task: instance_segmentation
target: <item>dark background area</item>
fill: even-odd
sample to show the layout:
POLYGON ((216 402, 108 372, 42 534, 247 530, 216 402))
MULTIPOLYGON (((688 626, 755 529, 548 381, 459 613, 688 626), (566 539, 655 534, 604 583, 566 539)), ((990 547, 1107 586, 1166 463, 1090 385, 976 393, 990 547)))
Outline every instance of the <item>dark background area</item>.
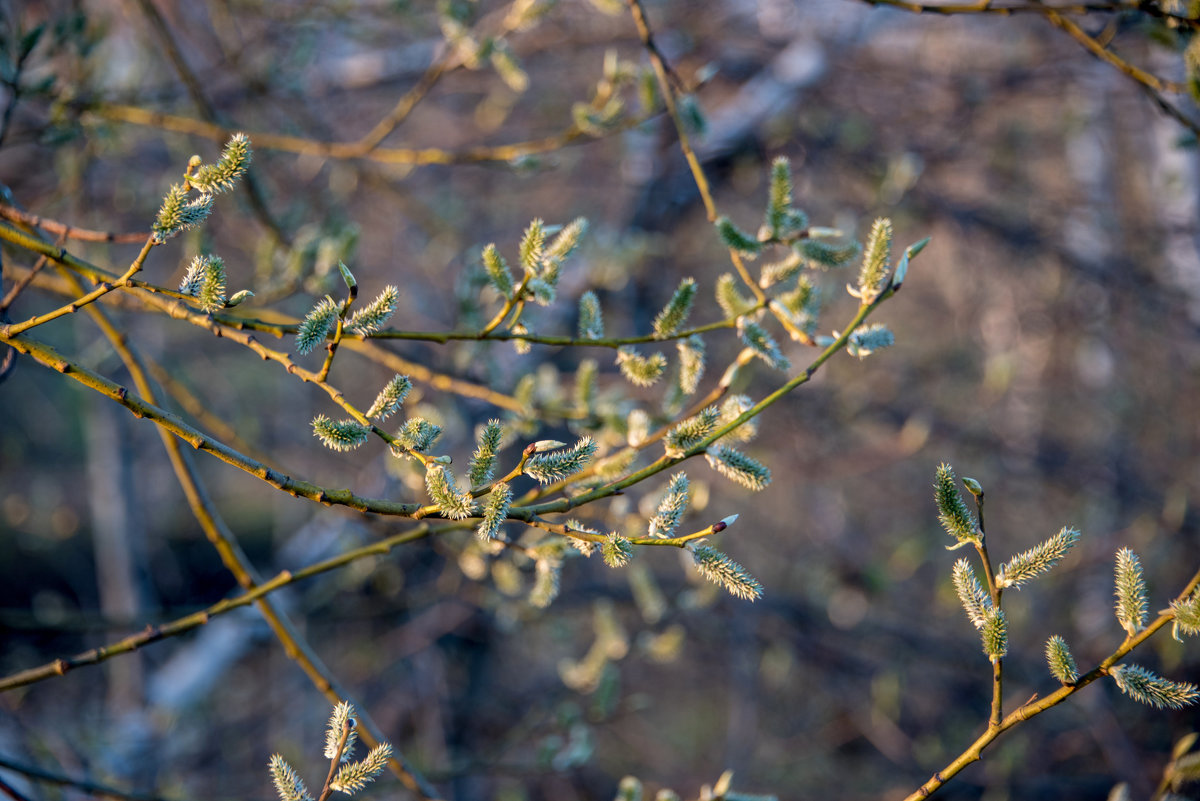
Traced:
MULTIPOLYGON (((608 799, 625 773, 690 796, 730 767, 738 788, 787 798, 890 799, 908 794, 977 737, 988 712, 991 670, 950 586, 951 555, 931 498, 934 468, 945 460, 986 487, 988 543, 997 562, 1073 524, 1084 538, 1052 576, 1008 595, 1010 705, 1057 688, 1041 657, 1047 636, 1062 634, 1086 670, 1124 638, 1112 612, 1112 556, 1125 545, 1141 555, 1157 612, 1198 568, 1200 261, 1195 144, 1126 78, 1037 17, 918 17, 843 0, 647 4, 662 47, 681 77, 716 68, 697 95, 710 127, 696 142, 721 211, 751 231, 760 220, 771 158, 791 158, 798 202, 814 222, 866 235, 875 216, 893 218, 898 249, 932 235, 899 294, 875 316, 896 331, 897 345, 861 361, 842 355, 760 418, 761 434, 747 451, 772 469, 774 483, 752 495, 697 462, 686 465, 697 495, 685 528, 740 514, 718 544, 765 585, 761 602, 740 602, 697 578, 673 549, 645 549, 628 569, 611 571, 596 559, 567 561, 561 596, 544 611, 511 592, 511 561, 486 562, 469 533, 415 543, 281 593, 308 641, 390 737, 448 798, 608 799), (610 658, 577 669, 600 636, 610 658)), ((337 285, 336 259, 350 263, 367 298, 390 282, 403 290, 396 328, 433 331, 478 328, 460 302, 482 246, 495 240, 511 261, 528 220, 590 219, 587 243, 564 275, 557 305, 530 313, 538 334, 573 334, 578 294, 597 290, 610 336, 642 333, 685 275, 700 285, 694 323, 721 319, 711 291, 730 261, 706 218, 668 119, 661 117, 515 163, 414 167, 256 149, 252 171, 284 243, 278 245, 242 191, 219 198, 210 223, 153 251, 145 278, 171 286, 200 249, 225 257, 233 289, 255 289, 254 313, 300 314, 337 285)), ((24 358, 0 390, 0 670, 6 675, 189 613, 230 593, 235 585, 191 517, 151 424, 24 358)), ((279 751, 316 785, 327 704, 249 611, 109 662, 0 696, 0 756, 177 798, 271 798, 266 760, 279 751)), ((146 231, 164 194, 193 152, 214 160, 219 141, 115 121, 103 109, 122 104, 200 118, 139 2, 4 4, 7 26, 51 26, 26 66, 28 86, 0 142, 0 181, 24 209, 83 228, 146 231)), ((347 142, 364 135, 420 77, 442 38, 436 16, 421 3, 281 3, 220 0, 157 6, 209 103, 232 127, 347 142)), ((377 497, 424 498, 380 442, 337 455, 310 437, 310 419, 337 411, 323 394, 231 343, 161 315, 116 311, 132 340, 194 394, 248 451, 300 477, 377 497)), ((517 93, 487 67, 448 71, 384 146, 460 149, 553 136, 570 125, 572 104, 589 100, 608 49, 635 64, 647 63, 629 15, 562 1, 534 28, 505 37, 529 78, 517 93)), ((1102 681, 1006 736, 944 790, 946 799, 1103 799, 1117 781, 1148 797, 1176 740, 1196 726, 1196 712, 1151 710, 1102 681)), ((292 499, 202 453, 196 461, 230 527, 263 574, 295 568, 412 525, 292 499)), ((608 350, 391 342, 386 347, 409 359, 508 393, 529 372, 568 397, 581 357, 600 360, 602 391, 654 399, 621 379, 608 350)), ((503 412, 420 383, 406 407, 446 427, 438 449, 465 464, 476 424, 503 412)), ((119 361, 83 314, 37 327, 34 333, 102 373, 127 381, 119 361)), ((598 527, 637 533, 661 481, 577 513, 598 527)), ((1158 636, 1132 659, 1178 680, 1198 680, 1196 645, 1158 636)), ((343 352, 331 377, 351 398, 370 398, 391 372, 343 352)), ((1179 55, 1117 21, 1120 52, 1167 75, 1180 69, 1179 55)), ((830 301, 820 325, 825 334, 853 315, 847 272, 823 276, 830 301)), ((71 251, 120 273, 138 247, 71 243, 71 251)), ((738 347, 729 331, 710 334, 709 388, 738 347)), ((31 289, 10 311, 15 321, 61 304, 60 296, 31 289)), ((503 27, 505 4, 469 6, 472 26, 503 27)), ((742 391, 758 400, 781 381, 759 364, 742 391)), ((789 342, 784 348, 799 369, 817 353, 789 342)), ((73 797, 77 793, 22 785, 31 798, 73 797)), ((366 792, 391 797, 404 791, 388 776, 366 792)), ((29 253, 5 249, 5 267, 30 267, 29 253)), ((537 436, 571 437, 552 421, 537 436)))

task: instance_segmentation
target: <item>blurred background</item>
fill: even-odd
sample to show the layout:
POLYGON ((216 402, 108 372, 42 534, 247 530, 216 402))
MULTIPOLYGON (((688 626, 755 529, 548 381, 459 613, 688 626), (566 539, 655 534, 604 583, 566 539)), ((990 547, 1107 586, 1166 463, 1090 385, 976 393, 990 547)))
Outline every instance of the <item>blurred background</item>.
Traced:
MULTIPOLYGON (((531 567, 479 551, 469 532, 415 543, 290 588, 279 596, 311 645, 398 747, 448 799, 609 799, 625 773, 690 796, 731 768, 737 788, 789 798, 896 799, 914 790, 982 731, 991 694, 989 664, 955 597, 930 485, 941 461, 986 487, 988 543, 997 562, 1072 524, 1084 538, 1049 578, 1007 595, 1009 704, 1055 689, 1041 653, 1048 635, 1064 635, 1085 671, 1124 638, 1112 614, 1112 556, 1125 545, 1141 555, 1155 613, 1198 569, 1200 480, 1200 250, 1195 136, 1162 114, 1134 83, 1039 17, 917 16, 846 0, 727 0, 702 5, 665 0, 646 3, 662 51, 695 92, 708 126, 695 142, 721 211, 752 232, 761 218, 771 158, 791 158, 798 204, 814 222, 865 236, 875 216, 893 218, 898 249, 932 235, 899 294, 874 317, 896 331, 897 345, 862 361, 840 354, 811 382, 765 412, 749 454, 771 467, 774 483, 755 495, 690 461, 695 498, 684 531, 740 514, 716 543, 763 582, 764 598, 747 604, 700 580, 673 549, 642 549, 627 569, 569 559, 558 599, 545 611, 527 603, 531 567)), ((480 248, 495 241, 511 262, 530 219, 591 221, 586 244, 566 267, 556 305, 529 313, 537 334, 574 334, 577 296, 597 290, 610 336, 642 334, 684 276, 700 285, 693 323, 722 319, 711 291, 730 263, 709 222, 665 115, 637 125, 638 104, 582 133, 572 107, 592 100, 609 52, 638 69, 649 64, 624 4, 563 0, 525 27, 513 16, 531 4, 360 2, 2 2, 6 50, 0 176, 11 204, 82 229, 143 232, 193 152, 213 161, 224 138, 134 116, 131 107, 258 132, 351 143, 369 132, 415 85, 424 94, 381 148, 445 148, 461 163, 425 165, 299 154, 256 144, 252 189, 221 197, 208 224, 153 251, 145 279, 175 286, 193 254, 214 251, 227 261, 231 290, 254 289, 247 315, 300 314, 339 285, 336 260, 350 264, 366 298, 393 282, 403 297, 392 326, 415 331, 476 330, 498 308, 478 284, 480 248), (556 138, 569 132, 565 146, 483 161, 470 149, 556 138), (46 29, 22 62, 20 38, 41 23, 46 29)), ((0 671, 7 675, 196 611, 236 589, 184 502, 152 424, 24 358, 0 388, 0 671)), ((120 658, 0 696, 0 756, 172 799, 271 799, 267 758, 280 751, 313 786, 325 775, 319 750, 329 707, 250 609, 120 658)), ((106 300, 188 420, 294 476, 376 497, 418 500, 424 491, 378 441, 346 455, 325 450, 309 433, 313 416, 338 412, 325 395, 233 343, 110 297, 106 300)), ((1102 681, 1005 737, 942 791, 945 798, 1102 799, 1118 781, 1149 798, 1176 740, 1197 726, 1196 712, 1151 710, 1102 681)), ((300 567, 413 525, 293 499, 202 453, 195 461, 228 524, 263 575, 300 567)), ((599 360, 601 394, 657 408, 659 393, 629 387, 606 350, 387 341, 391 353, 530 402, 546 419, 528 438, 575 436, 552 410, 568 402, 580 358, 599 360)), ((465 465, 478 423, 510 412, 416 378, 407 408, 444 426, 437 450, 465 465)), ((1136 64, 1178 80, 1183 66, 1168 27, 1115 16, 1085 22, 1136 64)), ((85 365, 127 384, 120 361, 84 314, 33 331, 85 365)), ((576 515, 597 528, 638 534, 667 476, 576 515)), ((1174 679, 1200 679, 1197 646, 1158 635, 1135 660, 1174 679)), ((364 406, 393 371, 346 351, 330 378, 364 406)), ((850 273, 828 273, 821 333, 841 328, 856 306, 841 290, 850 273)), ((121 273, 139 246, 70 242, 72 252, 121 273)), ((706 392, 738 349, 731 331, 710 334, 706 392)), ((52 287, 25 291, 8 313, 17 321, 63 303, 52 287)), ((3 778, 32 800, 79 796, 5 771, 3 778)), ((759 363, 739 390, 759 400, 782 380, 759 363)), ((816 356, 768 322, 798 370, 816 356)), ((5 292, 34 257, 5 248, 5 292)), ((366 792, 404 796, 393 777, 366 792)))

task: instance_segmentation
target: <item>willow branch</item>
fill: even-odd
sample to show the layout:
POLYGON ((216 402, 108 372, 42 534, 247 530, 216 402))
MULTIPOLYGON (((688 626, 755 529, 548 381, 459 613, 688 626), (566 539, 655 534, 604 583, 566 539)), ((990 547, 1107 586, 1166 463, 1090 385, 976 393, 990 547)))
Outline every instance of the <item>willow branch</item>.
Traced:
POLYGON ((65 305, 41 315, 36 315, 21 323, 3 325, 0 331, 6 337, 13 336, 63 316, 73 313, 97 300, 115 289, 126 286, 132 277, 143 268, 144 263, 155 243, 152 237, 148 237, 138 255, 128 269, 115 282, 101 281, 95 288, 65 305))
MULTIPOLYGON (((720 381, 707 395, 696 401, 689 407, 661 426, 636 445, 630 445, 621 451, 605 458, 609 460, 632 457, 663 439, 672 428, 680 422, 694 416, 704 409, 714 404, 728 393, 729 385, 720 381)), ((579 472, 559 481, 536 487, 514 502, 515 506, 527 505, 595 475, 602 466, 602 463, 594 463, 579 472)), ((726 374, 734 365, 743 366, 755 358, 751 349, 743 349, 727 369, 726 374)))
POLYGON ((1095 57, 1109 64, 1131 79, 1158 93, 1169 92, 1178 94, 1185 91, 1183 85, 1176 82, 1164 80, 1131 64, 1103 45, 1084 31, 1073 21, 1056 10, 1047 7, 1043 13, 1047 20, 1068 34, 1095 57))
POLYGON ((42 768, 16 762, 0 754, 0 768, 21 774, 33 780, 62 787, 70 787, 95 797, 115 799, 115 801, 167 801, 159 796, 122 790, 86 779, 71 777, 49 771, 42 768))
POLYGON ((262 460, 251 443, 247 442, 219 415, 210 410, 207 404, 195 395, 189 387, 169 373, 165 367, 144 353, 140 353, 140 358, 145 368, 161 388, 185 412, 210 431, 215 436, 238 450, 251 455, 257 459, 262 460))
MULTIPOLYGON (((482 400, 515 412, 528 411, 515 398, 471 382, 431 370, 423 365, 402 358, 370 342, 349 339, 343 341, 343 346, 389 368, 440 390, 482 400)), ((230 332, 256 328, 234 315, 219 313, 211 315, 196 312, 186 303, 190 298, 172 290, 131 279, 128 285, 129 295, 177 319, 182 319, 207 329, 219 337, 233 338, 246 346, 256 342, 253 337, 234 337, 230 332)), ((101 282, 110 282, 118 279, 115 274, 75 256, 61 247, 53 246, 35 237, 7 226, 0 225, 0 238, 66 266, 80 274, 101 282)), ((285 330, 282 326, 264 325, 263 329, 280 337, 285 330)))
MULTIPOLYGON (((179 46, 157 7, 149 0, 134 0, 149 23, 178 75, 184 83, 190 97, 205 118, 211 123, 219 122, 220 116, 204 92, 201 82, 189 66, 179 46)), ((258 179, 252 171, 243 176, 242 183, 246 196, 256 217, 262 225, 274 238, 276 244, 288 245, 289 237, 267 207, 264 192, 258 179)))
POLYGON ((755 417, 796 389, 811 380, 822 365, 847 344, 852 333, 862 324, 887 296, 883 295, 870 304, 862 304, 843 332, 802 372, 795 376, 747 410, 715 431, 679 456, 661 456, 651 464, 614 481, 575 496, 527 506, 515 506, 509 511, 510 518, 529 522, 544 514, 565 512, 599 499, 617 494, 624 489, 639 483, 689 458, 704 453, 710 445, 755 417))
POLYGON ((142 242, 151 235, 147 232, 119 233, 82 229, 21 210, 8 204, 0 203, 0 217, 21 224, 40 228, 57 236, 73 240, 119 244, 124 243, 142 242))
POLYGON ((0 792, 12 799, 12 801, 32 801, 11 785, 2 778, 0 778, 0 792))
MULTIPOLYGON (((179 445, 179 440, 160 426, 158 430, 179 484, 183 491, 194 516, 226 568, 245 591, 252 591, 262 581, 221 516, 190 460, 179 445)), ((255 604, 283 647, 285 654, 299 666, 318 690, 334 704, 352 697, 334 677, 273 599, 263 595, 255 604)), ((128 344, 126 336, 117 329, 100 308, 93 306, 87 310, 118 353, 130 374, 139 393, 149 402, 155 402, 154 389, 138 356, 128 344)), ((409 789, 427 798, 436 795, 422 778, 413 772, 402 755, 395 753, 390 761, 393 772, 409 789)), ((384 741, 381 730, 367 715, 361 714, 365 740, 373 747, 384 741)))
MULTIPOLYGON (((1085 686, 1108 674, 1110 668, 1174 619, 1173 613, 1167 610, 1134 636, 1126 638, 1119 647, 1088 672, 1069 685, 1065 685, 1040 700, 1035 697, 1005 716, 997 726, 991 726, 953 761, 936 773, 916 791, 908 796, 904 801, 917 801, 928 798, 948 781, 970 764, 981 759, 983 750, 1006 731, 1042 713, 1066 700, 1085 686)), ((1182 602, 1200 585, 1200 571, 1197 571, 1174 601, 1182 602)))
POLYGON ((189 444, 195 449, 210 453, 219 459, 258 478, 273 487, 294 497, 302 497, 329 506, 345 506, 361 512, 372 512, 383 515, 409 517, 420 508, 419 504, 361 497, 348 489, 327 488, 307 481, 292 478, 271 467, 244 454, 188 424, 170 412, 146 401, 128 389, 65 357, 52 347, 26 335, 7 337, 0 335, 0 341, 29 356, 39 363, 73 379, 126 407, 136 417, 149 419, 189 444))
POLYGON ((1021 4, 1002 5, 985 0, 973 3, 953 4, 939 4, 912 2, 905 0, 861 0, 873 6, 886 6, 917 13, 929 13, 947 16, 969 14, 989 14, 1008 15, 1016 13, 1032 13, 1040 15, 1066 33, 1095 57, 1109 64, 1136 83, 1170 116, 1192 131, 1200 134, 1200 124, 1186 116, 1180 109, 1165 98, 1164 93, 1182 94, 1187 88, 1181 83, 1163 79, 1134 65, 1115 53, 1085 31, 1066 15, 1085 15, 1096 12, 1114 13, 1136 11, 1196 30, 1200 28, 1200 20, 1169 13, 1151 3, 1075 3, 1054 6, 1038 2, 1021 4))
MULTIPOLYGON (((351 722, 348 717, 343 723, 341 732, 333 755, 330 760, 330 765, 324 785, 318 796, 317 801, 326 801, 334 791, 331 786, 335 776, 338 766, 341 761, 345 746, 351 730, 351 722)), ((355 704, 356 711, 359 708, 355 704)))
MULTIPOLYGON (((707 178, 691 143, 685 126, 679 114, 675 100, 670 68, 655 43, 653 33, 640 0, 627 0, 641 40, 649 55, 664 102, 675 129, 681 150, 689 167, 705 208, 709 222, 714 224, 719 216, 707 178)), ((765 303, 765 294, 750 275, 741 256, 736 250, 729 249, 730 259, 742 281, 751 291, 759 303, 765 303)))
MULTIPOLYGON (((266 132, 247 132, 257 149, 276 150, 339 160, 359 159, 381 163, 414 165, 451 165, 493 162, 509 162, 594 140, 594 136, 572 124, 558 134, 505 145, 477 146, 455 151, 438 148, 376 148, 364 154, 357 143, 324 142, 302 137, 266 132)), ((96 103, 84 107, 87 112, 104 119, 199 136, 222 142, 237 131, 231 128, 183 116, 163 113, 125 105, 96 103)), ((613 133, 631 129, 643 123, 653 115, 623 121, 613 128, 613 133)))
POLYGON ((336 353, 344 335, 346 317, 357 295, 357 283, 350 287, 348 299, 343 303, 337 319, 332 339, 326 345, 327 355, 320 370, 316 376, 316 381, 321 384, 326 383, 336 353))
POLYGON ((980 0, 968 3, 924 3, 907 0, 860 0, 870 5, 891 7, 919 14, 925 13, 946 16, 969 14, 987 14, 1001 16, 1030 13, 1044 15, 1048 9, 1062 14, 1085 15, 1096 13, 1116 13, 1136 11, 1177 24, 1195 28, 1200 21, 1180 14, 1175 14, 1165 10, 1156 4, 1142 0, 1085 3, 1073 2, 1051 5, 1039 2, 1015 2, 1003 3, 992 0, 980 0))
POLYGON ((413 529, 356 549, 349 550, 331 558, 296 571, 282 571, 270 579, 260 582, 252 589, 222 600, 200 611, 184 616, 165 624, 147 626, 143 631, 104 646, 94 648, 71 657, 61 658, 40 666, 15 673, 0 680, 0 693, 63 675, 76 668, 98 664, 114 657, 132 652, 149 644, 188 632, 206 624, 213 618, 249 605, 284 587, 341 567, 363 558, 385 555, 398 546, 422 539, 433 534, 470 527, 468 523, 446 523, 434 529, 429 523, 423 523, 413 529))
POLYGON ((5 314, 20 295, 37 277, 49 261, 48 257, 43 255, 38 258, 30 269, 18 279, 0 301, 0 315, 5 314))

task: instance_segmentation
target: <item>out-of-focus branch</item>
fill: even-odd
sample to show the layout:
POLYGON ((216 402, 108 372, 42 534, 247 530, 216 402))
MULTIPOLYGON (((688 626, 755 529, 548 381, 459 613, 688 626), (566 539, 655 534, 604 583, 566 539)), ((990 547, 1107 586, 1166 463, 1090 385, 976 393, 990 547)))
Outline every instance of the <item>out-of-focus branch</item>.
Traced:
MULTIPOLYGON (((226 568, 245 591, 253 591, 262 581, 212 501, 190 458, 183 451, 177 438, 160 426, 159 432, 178 482, 196 519, 226 568)), ((333 704, 352 698, 346 688, 340 684, 272 598, 263 595, 255 603, 288 657, 297 663, 317 689, 333 704)), ((139 393, 149 402, 156 402, 155 392, 138 355, 128 343, 127 337, 117 329, 99 307, 92 306, 87 310, 121 358, 139 393)), ((395 774, 408 788, 426 798, 436 797, 436 793, 420 775, 414 772, 402 754, 395 750, 390 763, 395 774)), ((359 718, 364 740, 374 747, 385 740, 379 727, 360 706, 359 718)), ((62 267, 65 276, 71 275, 62 267)))
POLYGON ((1082 29, 1069 15, 1082 16, 1098 13, 1137 12, 1168 20, 1173 24, 1200 30, 1200 20, 1166 12, 1154 4, 1145 2, 1073 3, 1054 5, 1047 3, 1021 3, 1005 4, 987 0, 971 3, 921 3, 908 0, 858 0, 873 6, 886 6, 919 14, 926 13, 950 16, 977 14, 1009 15, 1019 13, 1037 14, 1066 33, 1095 57, 1107 63, 1136 83, 1160 109, 1192 132, 1200 136, 1200 122, 1189 117, 1176 105, 1166 98, 1167 94, 1181 94, 1187 91, 1186 86, 1178 82, 1161 78, 1132 64, 1082 29))
MULTIPOLYGON (((333 159, 360 159, 382 163, 415 165, 451 165, 490 162, 510 162, 531 156, 555 151, 570 145, 592 141, 595 137, 572 124, 558 134, 505 145, 479 146, 456 150, 436 148, 377 148, 364 152, 358 143, 323 142, 303 137, 265 132, 247 132, 257 149, 276 150, 333 159)), ((217 141, 225 141, 238 130, 184 116, 163 113, 126 105, 93 103, 85 106, 86 112, 105 119, 205 137, 217 141)), ((624 121, 613 128, 614 133, 632 128, 646 121, 639 117, 624 121)))
POLYGON ((428 523, 423 523, 410 530, 357 549, 351 550, 297 571, 282 571, 270 579, 257 583, 253 589, 215 603, 205 609, 179 618, 166 624, 148 626, 141 632, 110 644, 89 650, 72 657, 58 659, 44 665, 15 673, 0 680, 0 693, 65 674, 75 668, 97 664, 106 660, 132 651, 154 642, 188 632, 209 622, 212 618, 251 604, 279 589, 307 578, 338 569, 359 559, 388 553, 396 547, 444 531, 456 530, 469 527, 470 523, 446 523, 434 528, 428 523))
POLYGON ((24 211, 7 204, 0 203, 0 217, 24 225, 37 227, 63 238, 83 241, 112 243, 116 244, 140 242, 145 241, 150 234, 146 232, 118 233, 77 228, 67 224, 24 211))
POLYGON ((169 801, 159 796, 122 790, 86 779, 70 777, 33 766, 20 763, 0 755, 0 768, 18 773, 36 781, 57 786, 73 788, 89 795, 101 798, 108 798, 117 801, 169 801))

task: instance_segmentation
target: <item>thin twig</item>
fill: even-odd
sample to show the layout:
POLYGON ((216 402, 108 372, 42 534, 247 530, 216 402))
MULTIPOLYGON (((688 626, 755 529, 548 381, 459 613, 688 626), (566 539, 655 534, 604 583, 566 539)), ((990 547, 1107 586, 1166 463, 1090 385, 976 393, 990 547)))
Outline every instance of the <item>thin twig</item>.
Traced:
POLYGON ((19 773, 33 780, 64 787, 69 787, 91 796, 114 799, 118 801, 169 801, 159 796, 122 790, 86 779, 70 777, 45 770, 39 767, 22 764, 0 755, 0 768, 19 773))
POLYGON ((1176 82, 1164 80, 1129 63, 1082 30, 1074 21, 1052 9, 1047 8, 1043 13, 1047 20, 1067 33, 1094 56, 1111 65, 1133 80, 1158 93, 1169 92, 1177 94, 1185 91, 1184 85, 1176 82))
MULTIPOLYGON (((517 399, 483 386, 431 370, 423 365, 402 358, 372 343, 353 339, 344 341, 343 346, 410 378, 428 384, 436 389, 486 401, 514 412, 529 411, 517 399)), ((211 315, 195 313, 186 302, 194 300, 177 292, 133 279, 128 282, 132 296, 178 319, 183 319, 213 332, 216 336, 230 338, 253 349, 257 342, 253 337, 233 336, 232 332, 239 332, 245 328, 254 329, 254 325, 244 325, 239 317, 219 313, 211 315)), ((115 274, 79 258, 62 248, 56 248, 33 236, 0 224, 0 238, 66 266, 81 274, 102 282, 118 280, 115 274)), ((269 332, 280 337, 282 328, 266 327, 269 332)))
POLYGON ((886 295, 869 304, 862 304, 853 318, 840 335, 802 372, 786 382, 749 409, 720 427, 679 456, 661 456, 651 464, 616 480, 575 496, 527 506, 515 506, 509 511, 510 518, 530 521, 544 514, 565 512, 599 499, 617 494, 623 489, 634 485, 687 459, 705 452, 710 445, 758 415, 800 386, 810 381, 824 363, 846 346, 853 331, 861 325, 886 297, 886 295))
POLYGON ((1048 21, 1065 32, 1096 57, 1108 63, 1135 82, 1163 111, 1192 132, 1200 136, 1200 123, 1192 119, 1163 95, 1168 92, 1177 94, 1186 92, 1186 87, 1181 83, 1162 79, 1131 64, 1088 34, 1066 15, 1084 16, 1094 12, 1113 13, 1136 11, 1196 30, 1200 30, 1200 20, 1169 13, 1152 3, 1076 3, 1054 6, 1040 2, 1006 5, 995 4, 989 0, 959 4, 931 4, 898 0, 860 0, 870 5, 891 7, 917 13, 931 13, 947 16, 971 14, 989 14, 1008 15, 1016 13, 1031 13, 1041 15, 1048 21))
MULTIPOLYGON (((596 137, 573 124, 558 134, 504 145, 476 146, 457 151, 438 148, 376 148, 363 154, 356 143, 323 142, 303 137, 265 132, 246 132, 258 149, 276 150, 335 159, 359 159, 372 162, 418 166, 468 164, 490 162, 513 162, 530 156, 556 151, 571 145, 594 141, 596 137)), ((192 118, 148 110, 133 106, 95 103, 84 107, 87 112, 105 119, 199 136, 223 142, 239 130, 192 118)), ((652 113, 623 121, 609 132, 614 134, 637 127, 657 115, 652 113)))
POLYGON ((1008 16, 1016 14, 1035 14, 1044 15, 1048 9, 1062 14, 1085 15, 1096 13, 1119 13, 1135 11, 1193 28, 1200 24, 1200 20, 1166 11, 1157 4, 1138 0, 1134 2, 1098 2, 1084 3, 1074 2, 1051 5, 1040 2, 1022 2, 1000 3, 993 0, 980 0, 968 3, 923 3, 910 0, 859 0, 873 6, 885 6, 920 14, 924 13, 948 16, 971 14, 986 14, 1000 16, 1008 16))
POLYGON ((338 347, 341 342, 345 324, 345 315, 354 296, 353 291, 349 302, 343 305, 343 309, 336 322, 335 329, 332 339, 326 344, 327 355, 320 370, 317 375, 317 383, 326 383, 338 347))
MULTIPOLYGON (((227 569, 245 591, 252 591, 262 581, 216 508, 192 462, 181 448, 178 439, 161 427, 158 430, 179 484, 197 521, 227 569)), ((289 658, 295 661, 316 687, 334 704, 350 697, 294 626, 273 598, 262 596, 256 605, 289 658)), ((87 310, 121 358, 139 393, 149 402, 156 402, 154 391, 139 357, 100 307, 92 306, 87 310)), ((437 795, 418 774, 414 773, 402 755, 395 753, 390 763, 394 773, 411 790, 428 798, 437 795)), ((373 747, 383 741, 381 729, 363 714, 364 739, 373 747)), ((67 275, 67 268, 59 267, 67 275)))
POLYGON ((118 233, 77 228, 73 226, 18 209, 8 204, 0 203, 0 217, 25 225, 37 227, 61 237, 82 241, 112 243, 116 244, 142 242, 151 234, 147 232, 118 233))
MULTIPOLYGON (((684 123, 678 112, 668 64, 655 44, 653 33, 640 0, 627 0, 641 40, 649 55, 669 115, 674 125, 681 150, 689 167, 705 208, 709 223, 715 223, 718 218, 718 211, 706 176, 691 143, 684 123)), ((765 303, 766 297, 762 289, 750 275, 740 254, 732 248, 728 250, 730 259, 742 281, 750 289, 758 303, 765 303)))
POLYGON ((12 337, 0 336, 0 340, 47 367, 68 376, 126 407, 136 416, 150 419, 196 449, 211 453, 219 459, 260 479, 279 490, 295 497, 303 497, 325 505, 345 506, 360 511, 407 518, 421 508, 420 504, 362 497, 347 489, 328 488, 306 481, 295 479, 238 451, 215 438, 189 425, 165 409, 147 402, 128 389, 69 359, 47 344, 23 334, 12 337))
POLYGON ((0 693, 63 675, 76 668, 98 664, 120 655, 126 654, 152 643, 188 632, 206 624, 213 618, 249 605, 284 587, 342 567, 363 558, 384 555, 399 546, 442 532, 469 528, 471 523, 443 523, 435 528, 426 522, 402 533, 338 555, 296 571, 282 571, 270 579, 258 583, 253 589, 215 603, 204 609, 161 625, 148 625, 143 631, 112 643, 83 652, 71 657, 60 658, 46 664, 14 673, 0 680, 0 693))
POLYGON ((351 721, 348 717, 343 723, 342 730, 330 761, 330 765, 327 777, 316 801, 326 801, 334 791, 332 785, 337 769, 342 757, 351 729, 351 721))
POLYGON ((37 277, 49 260, 47 256, 43 255, 36 260, 34 264, 11 288, 0 301, 0 314, 5 314, 19 296, 37 277))
POLYGON ((103 281, 92 290, 77 298, 70 303, 41 315, 36 315, 22 323, 6 324, 0 330, 5 337, 13 336, 63 316, 73 313, 97 300, 115 289, 127 286, 134 275, 141 270, 148 255, 155 244, 154 237, 148 237, 139 253, 129 268, 115 282, 103 281))
MULTIPOLYGON (((970 764, 981 759, 982 751, 1006 731, 1061 703, 1087 685, 1108 674, 1110 669, 1122 658, 1149 639, 1154 634, 1173 620, 1173 614, 1168 608, 1145 628, 1132 637, 1127 637, 1119 647, 1095 667, 1072 684, 1063 686, 1040 700, 1035 697, 1009 713, 998 726, 989 726, 984 733, 955 759, 935 774, 916 791, 908 796, 904 801, 920 801, 930 796, 970 764)), ((1200 584, 1200 571, 1197 571, 1175 600, 1183 602, 1200 584)))
MULTIPOLYGON (((157 7, 149 0, 135 0, 157 37, 176 71, 184 83, 190 97, 205 118, 211 123, 221 122, 220 116, 204 92, 201 82, 189 66, 179 46, 157 7)), ((251 172, 242 177, 242 186, 257 219, 273 237, 277 245, 290 247, 289 237, 281 225, 271 213, 266 204, 265 194, 255 174, 251 172)))

